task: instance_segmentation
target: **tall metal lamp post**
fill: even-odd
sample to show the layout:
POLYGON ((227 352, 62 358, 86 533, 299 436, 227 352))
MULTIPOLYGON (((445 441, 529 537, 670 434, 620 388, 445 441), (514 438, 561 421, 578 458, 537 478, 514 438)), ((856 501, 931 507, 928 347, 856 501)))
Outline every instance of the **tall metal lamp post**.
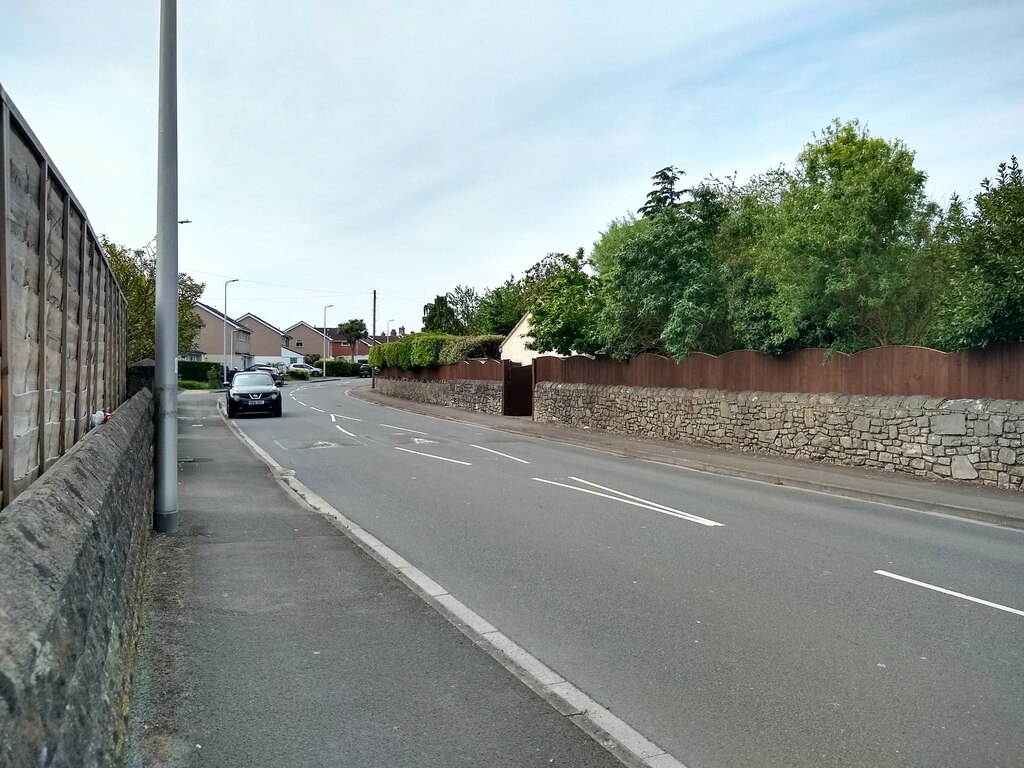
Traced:
POLYGON ((333 307, 333 303, 325 306, 323 312, 324 349, 322 360, 322 372, 324 379, 326 376, 326 368, 327 350, 328 338, 326 320, 327 309, 333 307))
POLYGON ((390 323, 395 321, 393 320, 395 319, 389 319, 386 324, 386 329, 385 340, 389 339, 390 335, 390 323))
POLYGON ((227 325, 228 321, 227 306, 227 288, 228 284, 239 281, 239 279, 228 279, 224 285, 224 302, 223 311, 224 315, 223 332, 223 374, 222 381, 228 381, 228 368, 227 364, 228 358, 228 346, 227 325))

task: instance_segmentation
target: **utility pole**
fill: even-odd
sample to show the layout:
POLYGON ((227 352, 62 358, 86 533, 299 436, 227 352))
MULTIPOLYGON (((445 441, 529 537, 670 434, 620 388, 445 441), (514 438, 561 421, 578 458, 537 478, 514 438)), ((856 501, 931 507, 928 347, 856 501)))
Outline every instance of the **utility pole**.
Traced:
POLYGON ((155 404, 156 408, 155 479, 153 526, 157 532, 172 534, 177 532, 179 523, 177 483, 177 403, 176 358, 178 343, 178 237, 176 50, 176 0, 161 0, 160 13, 158 148, 157 239, 155 341, 155 404))
MULTIPOLYGON (((376 342, 376 322, 377 300, 377 292, 374 288, 373 293, 372 318, 372 326, 371 339, 375 346, 376 342)), ((375 366, 371 364, 370 366, 371 374, 371 388, 375 390, 375 382, 376 378, 375 371, 375 366)), ((374 345, 371 345, 370 350, 372 351, 374 345)))

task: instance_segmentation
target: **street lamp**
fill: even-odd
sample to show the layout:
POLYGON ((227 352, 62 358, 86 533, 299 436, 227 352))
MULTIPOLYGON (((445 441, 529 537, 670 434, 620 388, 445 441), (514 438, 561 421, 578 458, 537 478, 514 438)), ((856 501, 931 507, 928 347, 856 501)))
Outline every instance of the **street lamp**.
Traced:
POLYGON ((239 281, 239 279, 228 279, 224 285, 224 305, 223 310, 224 314, 223 333, 223 374, 222 381, 228 381, 227 367, 228 353, 227 328, 228 319, 227 310, 227 288, 228 284, 239 281))
POLYGON ((333 303, 325 306, 323 312, 324 349, 324 353, 322 359, 322 373, 324 378, 326 378, 326 369, 327 347, 328 340, 327 337, 327 332, 326 319, 327 309, 333 307, 333 303))
POLYGON ((394 319, 389 319, 386 324, 386 331, 385 338, 389 340, 390 334, 390 323, 394 321, 394 319))

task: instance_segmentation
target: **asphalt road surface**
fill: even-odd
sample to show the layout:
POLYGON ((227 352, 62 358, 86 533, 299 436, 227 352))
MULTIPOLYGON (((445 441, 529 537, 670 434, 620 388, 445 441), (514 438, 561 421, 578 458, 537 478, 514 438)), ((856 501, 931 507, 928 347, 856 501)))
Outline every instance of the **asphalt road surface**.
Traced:
POLYGON ((513 640, 691 768, 738 766, 994 766, 1014 768, 1024 764, 1024 531, 922 514, 890 506, 680 469, 368 404, 347 394, 368 381, 288 384, 283 418, 236 419, 243 431, 307 486, 418 567, 513 640))

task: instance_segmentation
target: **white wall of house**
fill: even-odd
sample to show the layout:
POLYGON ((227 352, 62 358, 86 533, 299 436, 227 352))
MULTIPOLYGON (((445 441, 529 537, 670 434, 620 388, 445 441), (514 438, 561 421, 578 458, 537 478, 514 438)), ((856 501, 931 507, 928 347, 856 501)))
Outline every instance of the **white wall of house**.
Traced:
POLYGON ((542 354, 535 351, 527 349, 526 345, 530 340, 528 335, 530 331, 529 315, 527 312, 517 323, 499 346, 501 359, 507 359, 517 363, 527 365, 531 364, 533 359, 542 354))

